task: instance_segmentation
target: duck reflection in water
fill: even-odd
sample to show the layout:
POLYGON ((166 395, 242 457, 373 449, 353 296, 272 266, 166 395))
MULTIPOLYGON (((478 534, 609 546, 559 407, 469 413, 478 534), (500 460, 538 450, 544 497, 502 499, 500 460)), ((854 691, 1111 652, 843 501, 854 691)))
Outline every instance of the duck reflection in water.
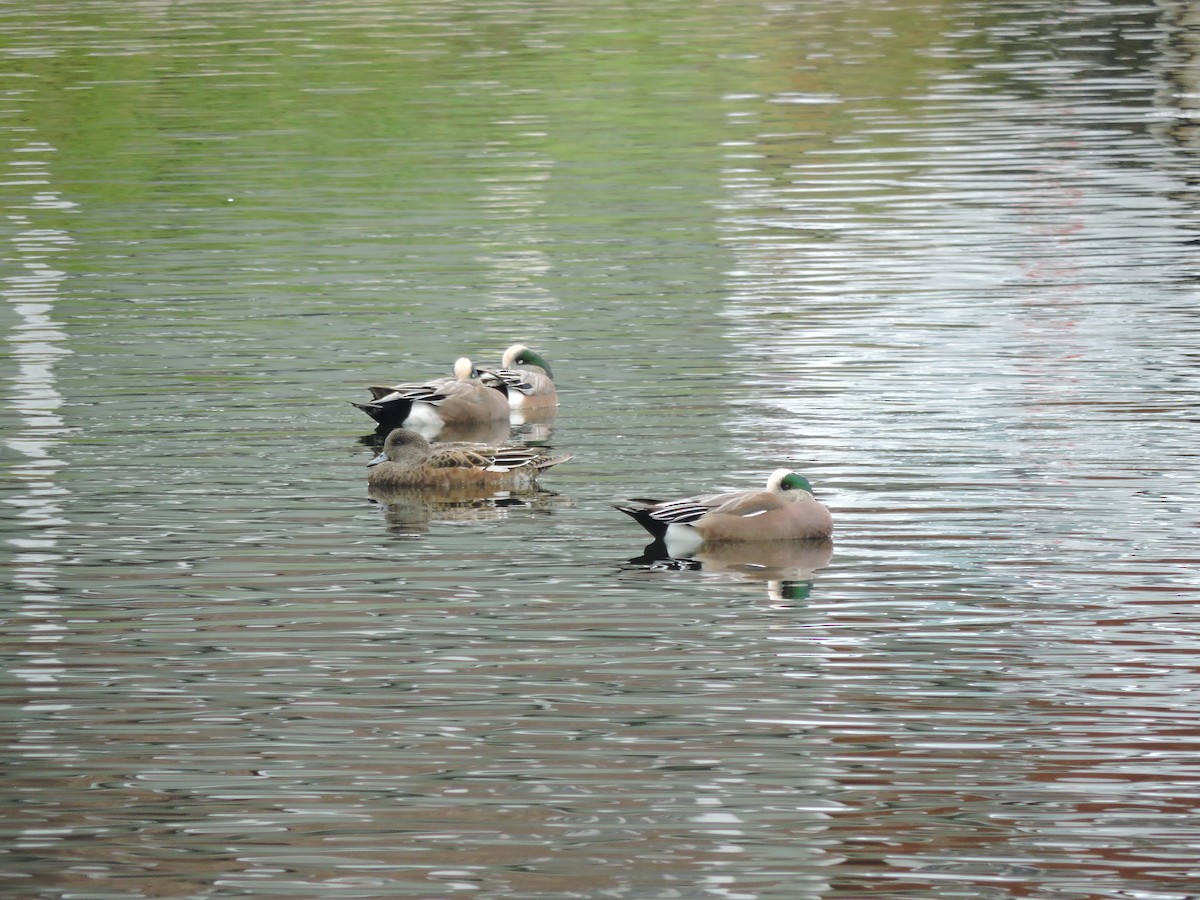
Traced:
POLYGON ((426 534, 432 524, 499 521, 521 511, 546 514, 562 503, 563 498, 556 493, 536 486, 528 489, 514 491, 471 488, 452 490, 413 487, 401 488, 370 487, 368 497, 382 508, 388 531, 394 534, 412 537, 426 534))
POLYGON ((543 408, 541 409, 523 410, 515 409, 511 411, 510 417, 511 433, 513 438, 529 445, 543 446, 551 440, 553 434, 557 413, 557 408, 543 408))
POLYGON ((652 570, 698 571, 748 581, 766 583, 770 597, 776 600, 802 600, 807 598, 817 571, 826 567, 831 561, 834 550, 832 540, 815 540, 725 543, 704 544, 689 557, 671 557, 664 542, 656 540, 645 546, 641 555, 628 560, 631 565, 652 570))

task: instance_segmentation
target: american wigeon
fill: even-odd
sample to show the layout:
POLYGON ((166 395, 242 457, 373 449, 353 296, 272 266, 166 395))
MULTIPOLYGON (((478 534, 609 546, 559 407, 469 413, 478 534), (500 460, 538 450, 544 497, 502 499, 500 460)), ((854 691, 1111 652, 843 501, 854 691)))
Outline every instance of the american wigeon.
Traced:
POLYGON ((389 488, 407 487, 452 490, 464 488, 522 489, 531 487, 542 470, 574 458, 569 455, 549 456, 541 448, 518 446, 494 446, 478 444, 451 444, 431 445, 422 435, 407 429, 399 428, 392 431, 384 442, 383 451, 369 462, 368 482, 372 487, 389 488))
POLYGON ((814 498, 811 485, 806 478, 781 467, 771 474, 764 489, 703 495, 672 501, 634 499, 614 505, 619 510, 631 516, 658 541, 662 541, 672 557, 690 556, 702 546, 715 544, 772 541, 828 540, 832 534, 833 522, 828 509, 814 498))
POLYGON ((520 343, 510 346, 503 355, 500 369, 482 369, 484 381, 503 386, 507 391, 508 400, 512 409, 523 413, 556 409, 557 403, 556 390, 550 366, 541 355, 520 343))
POLYGON ((389 387, 368 387, 373 399, 369 403, 351 403, 372 417, 381 428, 402 427, 416 430, 428 437, 440 436, 444 430, 466 429, 489 423, 507 421, 510 409, 506 385, 490 378, 487 384, 480 378, 470 359, 464 357, 456 360, 453 377, 438 379, 423 383, 402 384, 389 387))

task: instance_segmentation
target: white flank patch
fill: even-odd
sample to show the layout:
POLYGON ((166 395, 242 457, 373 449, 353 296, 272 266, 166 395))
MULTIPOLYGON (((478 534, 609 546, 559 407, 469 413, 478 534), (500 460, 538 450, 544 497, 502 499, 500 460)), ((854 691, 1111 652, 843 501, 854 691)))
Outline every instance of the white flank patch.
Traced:
POLYGON ((668 554, 674 558, 691 558, 704 541, 699 533, 689 525, 683 524, 670 524, 664 536, 664 541, 668 554))
POLYGON ((402 424, 407 428, 419 431, 427 437, 440 431, 444 423, 436 407, 423 401, 418 401, 413 403, 409 414, 402 424))

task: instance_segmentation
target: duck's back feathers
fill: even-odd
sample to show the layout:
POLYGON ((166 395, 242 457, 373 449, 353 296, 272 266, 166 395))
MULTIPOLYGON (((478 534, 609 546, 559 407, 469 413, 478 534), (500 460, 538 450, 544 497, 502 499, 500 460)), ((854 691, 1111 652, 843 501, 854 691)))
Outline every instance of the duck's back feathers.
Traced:
POLYGON ((432 448, 425 462, 426 466, 438 469, 479 469, 496 473, 508 473, 524 468, 544 469, 572 459, 571 455, 548 457, 539 448, 520 446, 504 446, 500 447, 465 445, 441 445, 432 448))

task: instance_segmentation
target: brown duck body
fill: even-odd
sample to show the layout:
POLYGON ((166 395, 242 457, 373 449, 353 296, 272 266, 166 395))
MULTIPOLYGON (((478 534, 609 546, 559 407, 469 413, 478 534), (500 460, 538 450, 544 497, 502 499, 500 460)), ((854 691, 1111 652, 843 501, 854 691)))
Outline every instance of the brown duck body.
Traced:
POLYGON ((766 489, 702 495, 674 501, 636 499, 616 504, 616 508, 632 517, 656 539, 666 542, 673 556, 688 555, 701 545, 748 542, 826 540, 832 536, 833 522, 828 509, 814 498, 806 480, 785 468, 771 473, 766 489))
POLYGON ((455 362, 454 378, 437 379, 419 384, 402 384, 389 387, 368 387, 373 399, 369 402, 352 404, 369 415, 383 428, 404 427, 418 430, 428 436, 439 435, 444 429, 461 430, 496 422, 507 422, 510 410, 507 388, 501 381, 489 379, 487 383, 475 376, 475 370, 470 360, 464 357, 455 362))
POLYGON ((452 491, 464 489, 519 489, 531 487, 541 471, 571 459, 570 455, 550 456, 539 449, 519 446, 497 446, 474 444, 450 444, 432 445, 420 434, 400 427, 388 435, 381 453, 369 463, 368 482, 373 488, 417 488, 452 491))

